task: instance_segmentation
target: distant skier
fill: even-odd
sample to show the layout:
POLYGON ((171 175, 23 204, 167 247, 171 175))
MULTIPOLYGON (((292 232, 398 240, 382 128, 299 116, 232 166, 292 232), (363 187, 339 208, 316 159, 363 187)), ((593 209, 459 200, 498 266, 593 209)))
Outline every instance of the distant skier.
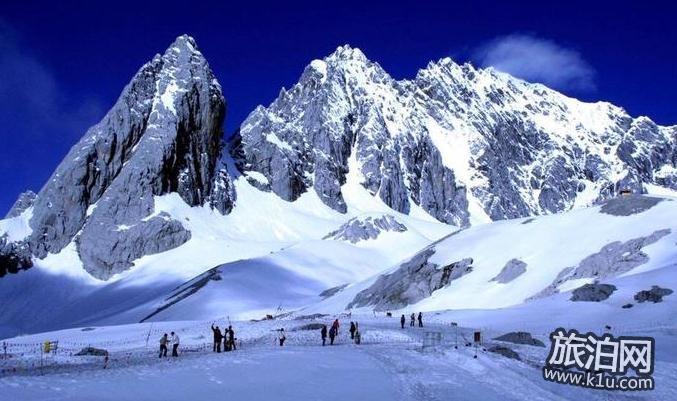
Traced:
POLYGON ((356 327, 355 323, 351 321, 350 323, 350 327, 349 332, 350 332, 351 340, 354 340, 355 333, 356 329, 356 327))
POLYGON ((221 353, 221 342, 223 338, 223 336, 221 332, 219 327, 217 325, 216 327, 212 324, 211 328, 213 332, 214 341, 213 348, 213 352, 221 353))
POLYGON ((406 320, 405 316, 403 313, 400 320, 401 326, 401 328, 404 329, 405 324, 406 320))
POLYGON ((415 313, 412 313, 410 316, 410 325, 411 327, 415 327, 415 322, 416 316, 415 318, 415 313))
POLYGON ((329 331, 330 345, 333 345, 336 335, 336 329, 334 325, 333 324, 329 331))
POLYGON ((321 330, 322 346, 325 346, 326 342, 327 334, 327 326, 325 325, 324 324, 321 330))
POLYGON ((285 333, 284 332, 284 328, 282 328, 279 330, 279 334, 278 336, 279 340, 279 344, 281 347, 283 346, 286 339, 285 333))
POLYGON ((355 325, 355 329, 354 340, 355 344, 359 345, 361 342, 361 333, 360 333, 358 324, 356 321, 355 325))
POLYGON ((164 333, 160 340, 160 351, 159 358, 166 357, 167 357, 167 353, 168 349, 167 350, 168 337, 167 333, 164 333))
POLYGON ((418 317, 418 327, 423 327, 423 323, 422 312, 419 312, 418 317))
POLYGON ((179 337, 178 335, 171 331, 172 356, 173 357, 178 357, 179 337))

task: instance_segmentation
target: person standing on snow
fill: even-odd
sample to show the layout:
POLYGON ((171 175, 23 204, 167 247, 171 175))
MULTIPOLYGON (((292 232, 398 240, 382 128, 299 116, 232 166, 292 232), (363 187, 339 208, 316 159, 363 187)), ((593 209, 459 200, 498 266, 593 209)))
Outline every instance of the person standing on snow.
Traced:
POLYGON ((355 329, 354 340, 355 344, 359 345, 361 342, 361 333, 360 333, 358 324, 356 321, 355 325, 355 329))
POLYGON ((284 332, 284 328, 282 328, 279 330, 279 334, 278 336, 279 340, 279 344, 281 347, 283 346, 286 339, 285 333, 284 332))
POLYGON ((351 340, 355 340, 354 339, 356 328, 355 323, 351 321, 350 323, 350 327, 349 332, 350 332, 351 340))
POLYGON ((327 326, 325 325, 324 324, 321 330, 322 346, 325 346, 326 342, 327 334, 327 326))
POLYGON ((179 337, 178 335, 171 331, 172 356, 173 357, 178 357, 179 337))
POLYGON ((159 358, 166 357, 167 357, 167 353, 168 349, 167 350, 168 337, 167 333, 164 333, 160 340, 160 351, 159 358))
POLYGON ((333 345, 336 335, 336 330, 335 326, 332 325, 332 326, 329 331, 330 345, 333 345))
POLYGON ((339 328, 340 324, 338 319, 335 319, 335 320, 332 325, 332 328, 334 328, 335 334, 335 336, 338 336, 339 328))
POLYGON ((411 327, 415 327, 415 313, 412 313, 410 316, 410 325, 411 327))
POLYGON ((403 313, 400 320, 401 326, 401 328, 404 329, 405 324, 406 320, 405 316, 403 313))
POLYGON ((219 327, 217 326, 215 327, 213 323, 211 327, 211 328, 213 332, 214 342, 213 348, 213 352, 221 353, 221 342, 223 338, 223 335, 222 335, 219 327))
POLYGON ((230 325, 229 326, 226 332, 227 336, 227 351, 236 350, 234 331, 230 325))
POLYGON ((418 327, 423 327, 422 316, 422 312, 419 312, 418 317, 418 327))

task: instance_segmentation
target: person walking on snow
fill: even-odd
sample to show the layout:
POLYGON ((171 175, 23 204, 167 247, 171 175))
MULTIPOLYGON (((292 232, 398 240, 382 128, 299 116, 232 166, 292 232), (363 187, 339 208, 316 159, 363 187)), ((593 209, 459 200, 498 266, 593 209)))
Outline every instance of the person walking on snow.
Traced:
POLYGON ((335 334, 335 336, 338 336, 339 328, 339 320, 337 319, 336 318, 332 325, 332 328, 334 328, 335 334))
POLYGON ((411 327, 415 327, 415 313, 412 313, 410 316, 410 325, 411 327))
POLYGON ((172 356, 173 357, 178 357, 179 337, 178 335, 171 331, 172 356))
POLYGON ((221 353, 221 342, 223 338, 223 335, 222 335, 219 327, 217 326, 215 327, 213 323, 211 327, 211 328, 213 332, 214 342, 213 348, 213 352, 221 353))
POLYGON ((281 347, 283 346, 286 339, 285 333, 284 332, 284 328, 281 328, 279 331, 279 337, 278 335, 279 340, 279 344, 281 347))
POLYGON ((166 357, 167 357, 167 353, 168 349, 167 348, 168 338, 167 333, 164 333, 160 340, 160 351, 159 358, 166 357))
POLYGON ((422 316, 422 312, 419 312, 418 317, 418 327, 423 327, 422 316))
POLYGON ((351 321, 350 323, 350 327, 349 332, 350 332, 351 340, 355 340, 354 339, 356 328, 355 323, 351 321))
POLYGON ((327 326, 325 325, 324 324, 321 330, 322 346, 325 346, 326 342, 327 334, 327 326))
POLYGON ((401 328, 404 329, 405 324, 406 320, 405 316, 403 313, 400 320, 401 326, 401 328))
POLYGON ((336 335, 336 330, 335 326, 332 325, 332 326, 329 331, 330 345, 333 345, 336 335))

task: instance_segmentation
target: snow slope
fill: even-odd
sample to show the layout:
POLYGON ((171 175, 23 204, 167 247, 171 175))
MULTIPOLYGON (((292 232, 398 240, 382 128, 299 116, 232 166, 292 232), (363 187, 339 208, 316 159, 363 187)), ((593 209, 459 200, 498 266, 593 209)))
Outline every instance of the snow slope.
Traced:
MULTIPOLYGON (((408 215, 396 213, 361 187, 347 188, 348 213, 341 214, 325 206, 314 192, 306 193, 294 202, 285 201, 273 194, 255 189, 242 175, 233 182, 238 194, 237 206, 229 215, 223 215, 207 206, 190 207, 175 193, 155 198, 155 213, 147 218, 165 213, 191 231, 191 239, 179 247, 135 260, 133 268, 115 275, 108 281, 97 280, 83 269, 74 242, 60 252, 35 261, 35 267, 0 279, 0 299, 4 306, 0 311, 0 337, 23 332, 34 332, 97 323, 115 324, 137 322, 153 312, 174 288, 216 266, 227 264, 224 283, 246 289, 239 303, 217 291, 213 301, 201 303, 201 307, 173 315, 167 314, 166 319, 203 317, 228 313, 234 316, 260 316, 262 309, 271 314, 280 303, 299 307, 310 297, 314 302, 321 291, 334 286, 362 280, 382 270, 431 242, 453 231, 455 227, 440 223, 422 211, 408 215), (353 244, 343 241, 321 241, 324 237, 353 217, 380 216, 386 213, 393 215, 408 228, 405 232, 386 232, 377 239, 353 244), (281 282, 301 288, 303 296, 285 299, 284 294, 272 292, 281 282), (256 288, 267 290, 258 294, 256 288)), ((20 216, 1 222, 15 236, 25 235, 30 209, 20 216)))
MULTIPOLYGON (((497 309, 521 304, 536 296, 569 291, 598 279, 604 284, 626 276, 642 275, 660 268, 667 277, 677 269, 677 202, 668 196, 647 210, 625 216, 602 213, 603 205, 560 214, 523 219, 507 220, 465 229, 431 246, 434 252, 426 262, 442 267, 467 258, 472 258, 472 271, 456 279, 410 306, 416 310, 431 311, 451 309, 497 309), (657 232, 662 233, 656 241, 642 246, 631 246, 616 256, 608 249, 601 260, 592 264, 601 271, 610 266, 613 273, 570 278, 544 292, 566 268, 580 266, 585 259, 599 252, 609 244, 647 237, 657 232), (526 264, 525 272, 504 283, 493 280, 513 258, 526 264), (627 271, 623 271, 624 263, 645 258, 649 259, 627 271)), ((378 291, 375 286, 380 274, 365 281, 349 286, 334 296, 308 308, 315 311, 335 311, 345 309, 360 292, 378 291)), ((633 287, 637 291, 662 283, 639 279, 633 287)), ((623 204, 632 205, 634 201, 651 198, 641 197, 617 198, 623 204)), ((393 295, 393 291, 385 290, 376 298, 387 298, 393 295)), ((411 280, 410 289, 420 285, 410 276, 404 275, 405 279, 411 280)), ((385 273, 389 275, 399 272, 400 265, 396 265, 385 273)), ((369 303, 357 306, 369 307, 369 303)))

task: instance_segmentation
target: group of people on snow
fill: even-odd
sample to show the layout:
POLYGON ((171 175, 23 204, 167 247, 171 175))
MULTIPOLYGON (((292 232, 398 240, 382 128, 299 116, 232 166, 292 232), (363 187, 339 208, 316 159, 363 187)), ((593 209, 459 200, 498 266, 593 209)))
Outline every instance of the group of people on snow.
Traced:
MULTIPOLYGON (((418 321, 418 327, 423 327, 423 319, 422 312, 419 312, 417 317, 415 313, 411 313, 410 318, 410 327, 415 327, 416 325, 416 321, 418 321)), ((400 319, 401 327, 403 330, 406 322, 406 318, 404 314, 403 313, 400 319)))
MULTIPOLYGON (((322 341, 322 346, 326 345, 327 334, 329 337, 330 345, 333 345, 335 340, 338 335, 340 323, 336 318, 332 324, 330 329, 328 331, 326 325, 323 325, 320 332, 322 341)), ((357 344, 361 344, 361 334, 359 330, 359 326, 357 322, 352 322, 351 320, 349 330, 351 339, 357 344)))
POLYGON ((236 341, 234 330, 233 330, 231 325, 224 329, 222 334, 220 327, 213 324, 212 323, 211 327, 213 334, 213 352, 221 353, 221 345, 223 341, 223 351, 228 352, 237 349, 235 341, 236 341))
POLYGON ((167 357, 168 345, 172 344, 172 357, 178 357, 178 348, 180 343, 179 336, 175 332, 171 332, 171 337, 168 337, 168 333, 164 333, 160 340, 160 351, 159 358, 167 357))
MULTIPOLYGON (((236 349, 236 340, 234 330, 230 325, 222 332, 220 328, 212 323, 211 328, 213 335, 213 352, 221 353, 222 347, 224 352, 228 352, 236 349)), ((167 357, 168 345, 172 344, 172 357, 178 357, 179 337, 176 333, 172 332, 170 338, 165 332, 160 341, 160 358, 167 357)), ((329 339, 329 345, 333 345, 339 333, 340 322, 336 318, 328 330, 327 325, 323 325, 320 331, 322 342, 322 347, 326 345, 327 336, 329 339)), ((349 329, 350 339, 356 344, 361 344, 361 335, 358 322, 351 321, 349 329)), ((410 316, 410 326, 415 327, 418 321, 418 327, 423 327, 423 317, 420 311, 417 316, 414 312, 410 316)), ((278 334, 277 339, 279 342, 279 346, 284 346, 286 339, 284 328, 277 329, 278 334)), ((406 323, 406 318, 403 313, 400 320, 402 330, 406 323)))

